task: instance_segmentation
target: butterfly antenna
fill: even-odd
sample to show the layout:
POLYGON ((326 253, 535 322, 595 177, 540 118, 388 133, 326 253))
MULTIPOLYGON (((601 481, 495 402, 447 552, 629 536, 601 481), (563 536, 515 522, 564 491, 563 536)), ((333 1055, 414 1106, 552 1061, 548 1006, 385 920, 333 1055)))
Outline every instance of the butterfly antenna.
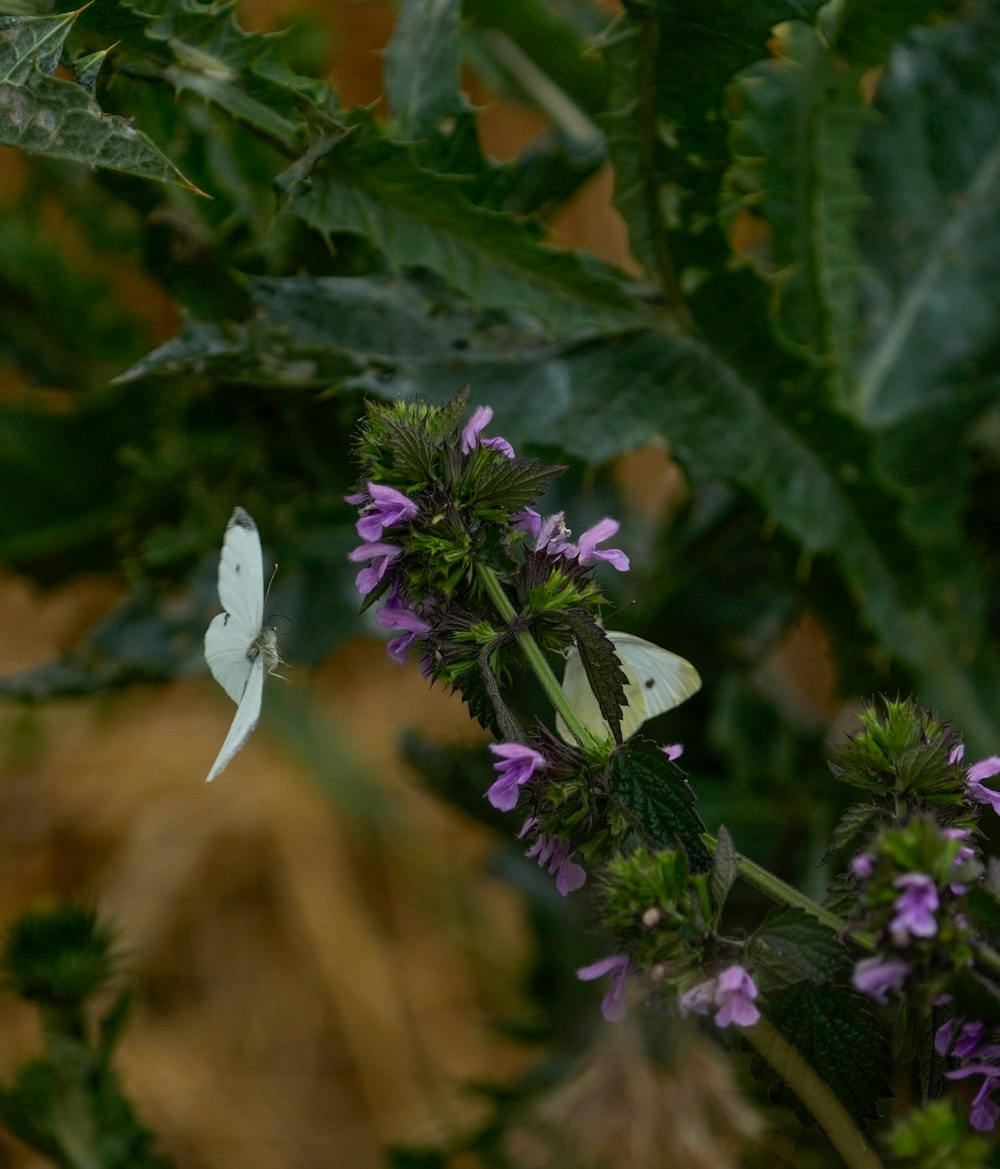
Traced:
POLYGON ((265 601, 269 594, 271 586, 272 586, 278 570, 278 565, 279 564, 275 563, 270 580, 265 591, 265 601))

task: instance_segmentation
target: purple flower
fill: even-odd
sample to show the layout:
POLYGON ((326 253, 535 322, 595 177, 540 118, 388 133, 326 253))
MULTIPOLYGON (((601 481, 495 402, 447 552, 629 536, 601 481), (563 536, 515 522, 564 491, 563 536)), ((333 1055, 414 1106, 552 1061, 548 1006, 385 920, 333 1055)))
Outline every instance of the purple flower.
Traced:
POLYGON ((616 534, 620 526, 616 520, 609 517, 600 521, 582 534, 576 545, 566 545, 565 554, 576 558, 581 565, 587 565, 601 561, 608 562, 619 571, 629 571, 630 563, 628 556, 619 549, 597 550, 596 545, 610 538, 616 534))
POLYGON ((871 854, 866 852, 860 852, 854 856, 849 864, 850 872, 859 879, 869 879, 874 871, 874 860, 871 854))
POLYGON ((367 560, 372 562, 358 573, 355 584, 363 597, 374 590, 384 577, 391 563, 402 554, 402 549, 397 546, 384 543, 366 543, 349 552, 349 560, 355 563, 367 560))
POLYGON ((516 743, 490 744, 490 751, 498 757, 498 762, 493 765, 500 776, 487 791, 486 797, 493 806, 502 811, 510 811, 514 809, 518 801, 520 787, 531 779, 534 774, 546 766, 545 758, 541 753, 529 747, 516 743))
POLYGON ((1000 813, 1000 793, 990 788, 982 786, 982 780, 993 777, 1000 774, 1000 756, 993 756, 976 763, 967 770, 968 790, 968 795, 977 801, 990 804, 995 812, 1000 813))
POLYGON ((934 1048, 937 1053, 943 1056, 947 1054, 951 1043, 956 1020, 953 1018, 946 1021, 935 1033, 934 1044, 934 1048))
POLYGON ((979 1050, 985 1031, 985 1025, 982 1021, 974 1020, 963 1025, 951 1053, 957 1059, 968 1059, 979 1050))
POLYGON ((963 761, 965 753, 965 747, 963 743, 959 743, 951 752, 948 761, 950 765, 961 763, 963 761))
POLYGON ((860 992, 883 1004, 887 1003, 889 990, 900 987, 912 968, 909 963, 901 959, 892 958, 884 959, 876 956, 861 960, 856 964, 853 975, 853 985, 860 992))
POLYGON ((934 914, 940 904, 937 888, 931 876, 920 873, 909 873, 896 878, 893 884, 904 891, 894 904, 896 915, 888 925, 891 933, 902 932, 916 937, 927 938, 936 935, 938 927, 934 914))
POLYGON ((538 865, 556 877, 556 886, 559 893, 564 897, 583 886, 587 878, 586 870, 577 863, 568 859, 572 850, 568 842, 555 835, 548 837, 540 832, 525 855, 529 857, 537 857, 538 865))
POLYGON ((625 996, 627 976, 631 962, 627 955, 614 955, 577 970, 577 978, 584 981, 591 981, 609 975, 612 979, 612 986, 603 999, 601 1009, 605 1020, 613 1022, 621 1021, 627 1012, 627 1002, 625 996))
POLYGON ((394 585, 385 603, 375 614, 375 622, 382 628, 393 630, 403 630, 402 634, 387 643, 387 652, 392 659, 401 664, 405 663, 407 652, 418 634, 426 633, 431 626, 420 618, 402 601, 400 588, 398 580, 394 585))
POLYGON ((367 496, 370 501, 356 524, 358 535, 367 542, 377 542, 382 538, 385 529, 412 518, 418 514, 418 506, 404 494, 392 488, 369 482, 367 496))
POLYGON ((733 965, 720 973, 716 981, 715 1003, 721 1008, 715 1016, 716 1025, 724 1028, 734 1023, 738 1026, 747 1027, 752 1026, 760 1020, 760 1013, 752 1001, 758 996, 758 991, 753 979, 741 965, 733 965))
POLYGON ((972 1102, 970 1112, 970 1125, 979 1132, 989 1132, 993 1130, 1000 1115, 1000 1108, 990 1097, 1000 1083, 1000 1065, 977 1063, 945 1073, 945 1078, 952 1080, 959 1080, 975 1075, 984 1075, 984 1082, 972 1102))
POLYGON ((462 432, 460 448, 463 454, 470 454, 478 445, 494 448, 506 458, 515 458, 515 453, 511 445, 506 439, 499 437, 484 439, 480 437, 482 430, 490 423, 494 412, 490 406, 481 406, 476 408, 472 416, 462 432))
POLYGON ((570 533, 564 522, 564 512, 559 512, 544 519, 539 513, 530 508, 525 508, 513 517, 513 525, 516 529, 527 533, 534 538, 534 550, 556 555, 563 553, 569 546, 567 541, 570 533))
POLYGON ((707 1015, 713 1007, 717 980, 713 978, 697 984, 682 993, 679 999, 679 1009, 682 1016, 694 1014, 701 1015, 707 1015))
POLYGON ((662 746, 661 749, 666 755, 669 761, 674 762, 684 754, 684 748, 683 744, 678 743, 662 746))
POLYGON ((345 502, 353 506, 360 506, 368 502, 369 497, 367 492, 359 492, 357 493, 350 494, 344 497, 345 502))

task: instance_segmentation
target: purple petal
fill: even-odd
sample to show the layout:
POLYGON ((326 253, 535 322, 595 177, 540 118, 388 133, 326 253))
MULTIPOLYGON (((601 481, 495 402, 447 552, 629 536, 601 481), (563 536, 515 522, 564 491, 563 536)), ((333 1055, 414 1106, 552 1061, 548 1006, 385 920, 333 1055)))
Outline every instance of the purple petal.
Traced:
POLYGON ((967 777, 970 784, 978 784, 984 779, 993 777, 1000 774, 1000 756, 992 756, 977 763, 968 769, 967 777))

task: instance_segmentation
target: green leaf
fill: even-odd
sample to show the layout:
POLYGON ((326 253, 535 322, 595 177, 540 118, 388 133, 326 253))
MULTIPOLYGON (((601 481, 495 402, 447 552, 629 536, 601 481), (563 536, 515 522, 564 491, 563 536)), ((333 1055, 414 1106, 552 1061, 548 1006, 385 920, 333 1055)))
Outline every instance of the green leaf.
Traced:
POLYGON ((471 502, 477 508, 499 507, 509 514, 520 511, 536 500, 545 486, 563 472, 564 468, 544 465, 535 459, 515 458, 485 465, 476 476, 471 502))
POLYGON ((325 108, 332 100, 326 83, 298 75, 288 67, 281 53, 281 34, 246 33, 235 20, 235 3, 203 3, 198 0, 101 0, 96 0, 81 13, 80 26, 98 35, 114 35, 120 44, 114 61, 117 71, 147 80, 152 78, 167 84, 178 94, 190 93, 226 111, 232 117, 292 151, 305 139, 304 105, 325 108))
POLYGON ((884 426, 941 401, 970 380, 996 373, 996 337, 1000 316, 1000 82, 994 67, 1000 47, 1000 16, 994 3, 976 6, 967 20, 931 29, 919 29, 895 50, 878 91, 879 122, 864 135, 861 163, 871 211, 863 220, 862 248, 871 273, 865 289, 864 337, 856 405, 858 413, 872 424, 884 426))
POLYGON ((358 112, 351 126, 330 127, 330 133, 278 179, 280 187, 289 190, 290 207, 324 235, 344 232, 363 236, 382 251, 392 268, 411 266, 429 268, 480 306, 517 309, 531 313, 558 330, 617 324, 640 318, 623 274, 583 254, 559 251, 541 245, 533 228, 498 213, 479 208, 467 198, 462 180, 422 168, 411 150, 379 133, 371 117, 358 112))
POLYGON ((563 616, 572 629, 577 648, 591 689, 597 701, 602 716, 610 728, 616 743, 621 743, 621 710, 626 703, 625 690, 627 679, 611 641, 598 623, 593 614, 584 609, 575 608, 564 611, 563 616))
POLYGON ((478 172, 487 165, 479 152, 475 118, 459 84, 462 0, 403 0, 391 41, 386 51, 384 75, 387 99, 394 122, 394 135, 403 141, 418 142, 421 161, 432 169, 470 173, 478 172))
POLYGON ((721 910, 738 875, 739 856, 731 834, 724 825, 720 825, 716 835, 716 845, 714 849, 710 883, 714 904, 721 910))
POLYGON ((844 811, 834 828, 829 846, 822 856, 820 863, 826 863, 834 857, 868 827, 878 812, 873 803, 853 805, 844 811))
POLYGON ((723 113, 725 88, 735 73, 767 55, 767 41, 775 24, 796 19, 812 22, 821 0, 727 0, 709 5, 690 5, 678 0, 632 0, 622 18, 604 35, 612 79, 609 121, 609 147, 616 174, 616 204, 628 224, 634 254, 658 282, 670 308, 678 308, 679 276, 697 252, 704 255, 706 247, 720 262, 726 249, 720 234, 706 218, 716 206, 723 170, 729 159, 723 113), (670 258, 671 238, 675 237, 675 255, 670 258))
POLYGON ((667 758, 660 746, 648 739, 632 738, 615 750, 610 767, 610 786, 612 795, 638 835, 654 849, 683 848, 693 873, 709 873, 712 868, 712 858, 701 838, 705 829, 695 808, 694 795, 680 772, 667 758))
POLYGON ((28 151, 168 183, 198 191, 144 133, 135 128, 127 119, 103 113, 91 95, 92 79, 85 69, 81 84, 50 75, 59 61, 65 40, 79 12, 50 17, 0 17, 0 143, 28 151))
POLYGON ((851 399, 858 328, 858 293, 862 266, 855 241, 856 219, 865 202, 854 162, 858 136, 871 112, 862 104, 860 68, 850 67, 822 42, 815 29, 795 22, 786 31, 785 52, 780 58, 759 63, 741 75, 730 97, 737 112, 730 139, 735 162, 725 177, 728 192, 724 219, 732 220, 738 212, 761 216, 770 230, 771 246, 761 246, 754 258, 773 284, 776 328, 789 343, 825 364, 835 401, 846 404, 851 399))
MULTIPOLYGON (((877 1101, 890 1093, 885 1072, 888 1056, 886 1040, 865 1000, 855 992, 839 986, 801 982, 768 997, 766 1015, 809 1065, 813 1067, 859 1126, 878 1116, 877 1101)), ((797 1100, 772 1072, 767 1077, 772 1086, 772 1095, 798 1108, 797 1100)))
POLYGON ((845 945, 829 927, 823 925, 812 916, 798 909, 786 909, 771 914, 754 938, 754 961, 768 967, 772 977, 780 978, 783 983, 805 981, 816 983, 832 982, 843 978, 850 964, 845 945))

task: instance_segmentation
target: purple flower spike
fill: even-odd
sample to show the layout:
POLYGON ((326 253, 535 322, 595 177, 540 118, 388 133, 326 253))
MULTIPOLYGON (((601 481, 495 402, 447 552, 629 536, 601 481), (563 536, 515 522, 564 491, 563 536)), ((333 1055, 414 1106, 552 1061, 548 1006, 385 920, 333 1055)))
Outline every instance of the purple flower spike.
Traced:
POLYGON ((870 853, 862 851, 854 856, 849 864, 849 869, 854 876, 860 879, 867 879, 871 877, 875 869, 874 859, 870 853))
POLYGON ((630 958, 626 955, 614 955, 577 970, 577 978, 583 981, 592 981, 607 975, 612 977, 612 986, 602 1001, 601 1010, 605 1019, 610 1022, 622 1021, 627 1013, 626 987, 627 977, 630 965, 630 958))
POLYGON ((733 965, 720 973, 717 979, 714 999, 716 1004, 721 1008, 715 1016, 715 1024, 722 1028, 734 1023, 738 1026, 747 1027, 755 1025, 760 1020, 760 1012, 753 1003, 759 993, 753 979, 741 965, 733 965))
POLYGON ((893 933, 902 932, 915 937, 928 938, 937 934, 938 925, 934 915, 940 904, 938 892, 934 881, 930 876, 920 873, 909 873, 896 878, 893 884, 904 891, 894 904, 896 915, 890 923, 889 930, 893 933))
POLYGON ((393 630, 403 630, 402 634, 387 643, 387 651, 390 657, 400 664, 404 664, 408 650, 417 636, 428 631, 431 626, 405 605, 401 598, 399 585, 397 581, 384 605, 375 614, 376 624, 383 628, 393 630))
POLYGON ((887 1003, 889 990, 900 987, 911 970, 910 963, 896 958, 883 959, 877 956, 860 960, 855 967, 852 980, 855 988, 882 1004, 887 1003))
POLYGON ((369 565, 358 573, 355 583, 361 595, 364 596, 373 591, 385 576, 391 563, 402 554, 402 549, 397 546, 384 543, 366 543, 351 551, 348 557, 351 562, 372 561, 369 565))
MULTIPOLYGON (((560 895, 564 897, 582 887, 587 878, 586 870, 579 864, 570 860, 571 847, 569 843, 556 836, 548 837, 540 832, 525 855, 529 857, 537 857, 539 867, 545 869, 556 878, 556 886, 560 895)), ((530 820, 519 835, 523 837, 529 826, 534 827, 538 821, 530 820)))
POLYGON ((499 776, 486 793, 486 797, 492 805, 501 811, 510 811, 514 809, 518 801, 520 787, 531 779, 534 774, 546 766, 545 758, 541 753, 529 747, 514 743, 489 745, 491 752, 498 757, 498 762, 493 765, 499 776))
POLYGON ((974 1075, 984 1075, 984 1081, 979 1091, 973 1100, 970 1111, 970 1125, 979 1132, 992 1132, 1000 1113, 1000 1108, 990 1097, 1000 1083, 1000 1067, 990 1064, 979 1063, 970 1065, 945 1073, 945 1078, 952 1081, 964 1079, 974 1075))
POLYGON ((575 556, 581 565, 587 565, 601 561, 609 563, 619 571, 629 571, 630 563, 628 556, 619 549, 597 550, 596 545, 603 542, 616 534, 620 526, 618 522, 611 518, 605 518, 583 533, 576 545, 567 545, 565 551, 567 555, 575 556))
POLYGON ((417 505, 404 494, 392 488, 369 482, 367 494, 370 502, 356 524, 358 535, 367 542, 377 542, 382 538, 385 529, 415 517, 418 513, 417 505))
POLYGON ((515 453, 510 443, 505 439, 499 436, 492 438, 484 439, 480 437, 482 432, 492 419, 494 411, 490 406, 481 406, 476 408, 472 416, 462 432, 460 448, 463 454, 469 454, 479 445, 496 449, 506 458, 515 458, 515 453))

